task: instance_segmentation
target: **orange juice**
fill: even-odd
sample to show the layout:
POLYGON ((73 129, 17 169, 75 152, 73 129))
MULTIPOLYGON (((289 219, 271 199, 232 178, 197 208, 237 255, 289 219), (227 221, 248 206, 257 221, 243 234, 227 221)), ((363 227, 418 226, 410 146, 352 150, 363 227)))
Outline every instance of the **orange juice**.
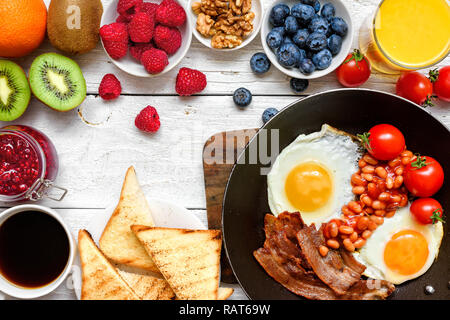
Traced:
POLYGON ((450 7, 446 0, 383 0, 374 15, 370 16, 362 26, 360 34, 360 49, 367 57, 375 69, 387 73, 397 73, 403 70, 426 68, 445 58, 449 51, 450 45, 450 7))

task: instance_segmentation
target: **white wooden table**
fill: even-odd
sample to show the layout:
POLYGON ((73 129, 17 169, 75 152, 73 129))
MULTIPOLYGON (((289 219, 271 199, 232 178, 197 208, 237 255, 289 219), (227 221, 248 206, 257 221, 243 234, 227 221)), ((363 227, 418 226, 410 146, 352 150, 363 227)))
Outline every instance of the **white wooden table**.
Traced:
MULTIPOLYGON (((76 110, 66 113, 59 113, 48 108, 34 98, 27 112, 14 123, 30 125, 45 132, 54 142, 60 156, 60 171, 56 183, 68 189, 69 193, 61 203, 44 200, 40 203, 54 208, 63 216, 75 233, 88 225, 91 219, 118 198, 124 174, 129 165, 134 165, 145 193, 151 197, 173 200, 187 208, 207 224, 202 162, 202 148, 207 138, 219 131, 258 127, 262 125, 261 114, 268 107, 281 108, 304 96, 340 87, 333 73, 325 77, 311 81, 308 89, 300 95, 294 94, 289 87, 289 78, 273 67, 266 75, 258 76, 252 73, 249 63, 250 58, 254 53, 263 51, 259 35, 246 48, 231 52, 217 52, 206 48, 194 38, 190 49, 179 67, 189 67, 198 69, 206 74, 208 82, 206 89, 198 96, 180 98, 175 91, 175 80, 178 67, 168 73, 153 79, 134 78, 114 67, 100 44, 90 53, 73 58, 80 64, 87 82, 88 96, 83 105, 85 116, 97 125, 88 125, 80 119, 76 110), (148 104, 156 107, 161 118, 162 127, 156 135, 143 134, 134 127, 134 119, 138 112, 148 104), (98 95, 98 86, 105 73, 113 73, 120 79, 123 89, 122 96, 114 101, 105 103, 98 95), (239 87, 246 87, 253 93, 253 103, 243 111, 233 104, 232 93, 239 87)), ((380 0, 344 0, 351 13, 355 30, 359 29, 363 19, 374 10, 380 0)), ((364 87, 389 92, 395 92, 396 77, 374 73, 364 87)), ((450 127, 450 104, 439 102, 436 106, 426 110, 450 127)), ((64 284, 44 299, 76 299, 74 292, 64 284)), ((31 55, 17 61, 27 70, 36 55, 56 50, 47 42, 31 55)), ((246 298, 238 286, 232 298, 246 298)), ((263 0, 265 10, 270 8, 272 0, 263 0)), ((353 47, 357 48, 357 34, 354 34, 353 47)), ((448 56, 439 66, 450 64, 448 56)), ((105 6, 111 0, 102 0, 105 6)), ((7 124, 0 122, 0 127, 7 124)))

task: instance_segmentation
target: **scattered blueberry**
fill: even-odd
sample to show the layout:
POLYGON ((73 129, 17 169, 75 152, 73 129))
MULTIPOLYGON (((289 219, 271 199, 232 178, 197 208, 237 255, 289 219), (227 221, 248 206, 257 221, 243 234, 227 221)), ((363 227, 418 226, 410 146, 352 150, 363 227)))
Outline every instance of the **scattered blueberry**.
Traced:
POLYGON ((322 33, 314 32, 315 33, 311 33, 307 39, 306 44, 307 47, 310 51, 317 52, 327 47, 327 40, 326 35, 322 33))
POLYGON ((312 19, 311 22, 308 27, 309 32, 314 33, 312 32, 317 32, 325 34, 327 34, 329 29, 329 22, 324 18, 320 17, 316 17, 312 19))
POLYGON ((268 108, 263 112, 262 116, 262 120, 264 124, 266 123, 274 116, 278 113, 278 110, 275 108, 268 108))
POLYGON ((307 29, 299 29, 292 38, 293 42, 300 48, 304 48, 306 45, 306 41, 309 35, 309 33, 307 29))
POLYGON ((299 69, 303 74, 308 75, 314 72, 316 68, 314 64, 311 59, 307 58, 303 59, 302 59, 299 64, 299 69))
POLYGON ((289 15, 290 11, 289 7, 285 4, 276 4, 272 9, 270 13, 269 18, 270 23, 274 26, 282 26, 284 25, 284 21, 288 15, 289 15))
POLYGON ((338 17, 334 17, 331 21, 331 28, 333 32, 342 37, 343 37, 347 34, 348 30, 348 26, 347 24, 342 18, 338 17))
POLYGON ((280 64, 285 67, 287 68, 291 68, 296 66, 300 60, 301 56, 301 54, 300 50, 295 44, 291 43, 286 43, 288 44, 284 44, 278 49, 277 54, 277 58, 280 64))
POLYGON ((283 37, 281 33, 274 30, 272 30, 267 34, 266 41, 267 45, 272 49, 275 49, 281 46, 283 39, 283 37))
POLYGON ((317 0, 316 1, 314 4, 314 8, 316 13, 320 11, 321 6, 319 1, 317 0))
POLYGON ((262 52, 258 52, 260 53, 256 53, 251 57, 250 62, 250 64, 252 71, 258 74, 261 74, 266 72, 270 69, 271 65, 271 63, 266 54, 262 52))
POLYGON ((328 48, 334 57, 336 55, 340 52, 342 45, 342 41, 343 41, 341 36, 334 34, 328 38, 328 48))
POLYGON ((291 89, 298 93, 305 91, 308 87, 309 86, 309 82, 307 79, 303 79, 291 78, 290 83, 290 85, 291 89))
POLYGON ((332 60, 332 56, 331 52, 327 49, 323 49, 313 56, 312 60, 317 69, 322 70, 328 68, 330 65, 332 60))
POLYGON ((234 103, 240 107, 245 107, 249 105, 251 103, 252 99, 252 95, 250 91, 248 89, 244 88, 239 88, 234 92, 233 99, 234 103))
POLYGON ((327 3, 322 6, 321 15, 323 17, 327 19, 329 19, 335 16, 335 8, 332 3, 327 3))
POLYGON ((300 3, 298 3, 293 6, 291 10, 291 14, 298 19, 299 22, 304 25, 308 24, 311 20, 315 14, 314 8, 311 6, 300 3))
POLYGON ((285 31, 288 34, 295 34, 299 28, 298 22, 296 18, 293 16, 288 16, 285 20, 285 25, 284 23, 285 31))

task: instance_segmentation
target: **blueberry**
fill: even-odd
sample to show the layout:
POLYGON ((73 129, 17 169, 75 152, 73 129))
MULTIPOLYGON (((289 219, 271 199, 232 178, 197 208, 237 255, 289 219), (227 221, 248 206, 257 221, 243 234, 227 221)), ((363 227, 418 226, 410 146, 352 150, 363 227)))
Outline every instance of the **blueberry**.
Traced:
POLYGON ((303 79, 291 78, 290 83, 290 85, 291 89, 298 93, 305 91, 308 87, 309 86, 309 82, 307 79, 303 79))
POLYGON ((285 36, 283 40, 282 44, 293 43, 292 39, 288 36, 285 36))
POLYGON ((331 52, 327 49, 324 49, 314 55, 312 60, 317 69, 322 70, 328 68, 330 65, 332 60, 332 56, 331 52))
POLYGON ((315 66, 311 59, 307 58, 300 60, 299 68, 302 73, 306 75, 308 75, 314 72, 315 70, 315 66))
POLYGON ((315 14, 314 8, 311 6, 299 3, 293 6, 291 12, 292 15, 297 18, 300 23, 304 25, 308 24, 311 20, 315 14))
POLYGON ((300 2, 306 5, 314 6, 314 4, 316 0, 300 0, 300 2))
POLYGON ((302 54, 299 49, 295 44, 291 43, 286 43, 288 44, 284 44, 278 49, 277 54, 277 58, 280 64, 285 67, 290 68, 294 67, 299 64, 298 63, 300 60, 302 54))
POLYGON ((270 13, 269 18, 270 23, 274 26, 283 26, 285 18, 289 15, 290 11, 289 7, 285 4, 277 4, 272 8, 270 13))
POLYGON ((253 55, 250 60, 250 64, 252 71, 258 74, 261 74, 266 72, 270 69, 271 65, 270 61, 265 53, 260 52, 253 55))
POLYGON ((329 29, 329 22, 324 18, 320 17, 316 17, 312 19, 308 27, 308 29, 311 33, 316 32, 327 34, 329 29))
POLYGON ((252 95, 250 91, 248 89, 244 88, 239 88, 234 92, 233 99, 234 103, 240 107, 245 107, 249 105, 251 103, 252 99, 252 95))
POLYGON ((296 18, 292 16, 288 16, 285 20, 285 25, 284 23, 285 31, 288 34, 294 34, 299 28, 299 26, 296 18))
POLYGON ((312 51, 317 52, 327 47, 327 40, 326 35, 322 33, 314 32, 309 35, 307 39, 306 44, 307 48, 312 51))
POLYGON ((334 33, 342 37, 343 37, 346 35, 348 31, 348 27, 347 23, 343 19, 339 17, 336 17, 331 20, 331 28, 334 33))
POLYGON ((281 44, 283 40, 283 37, 280 32, 278 32, 274 30, 272 30, 267 34, 266 41, 267 45, 272 49, 276 49, 276 48, 280 47, 281 44))
POLYGON ((278 113, 278 110, 274 108, 268 108, 263 112, 262 116, 262 120, 264 124, 266 123, 274 116, 278 113))
POLYGON ((340 52, 342 45, 342 37, 341 37, 338 35, 334 34, 330 36, 327 41, 328 41, 328 48, 334 57, 336 55, 340 52))
POLYGON ((281 36, 284 36, 285 32, 285 30, 284 26, 279 26, 281 27, 275 27, 271 30, 277 32, 281 34, 281 36))
POLYGON ((304 48, 306 45, 306 41, 309 35, 309 33, 307 29, 301 29, 296 32, 296 33, 292 38, 293 42, 300 48, 304 48))
POLYGON ((314 7, 316 13, 320 11, 321 6, 319 1, 317 0, 314 4, 313 8, 314 7))
POLYGON ((335 9, 334 5, 330 3, 327 3, 322 6, 321 15, 323 17, 327 19, 329 19, 335 16, 335 9))

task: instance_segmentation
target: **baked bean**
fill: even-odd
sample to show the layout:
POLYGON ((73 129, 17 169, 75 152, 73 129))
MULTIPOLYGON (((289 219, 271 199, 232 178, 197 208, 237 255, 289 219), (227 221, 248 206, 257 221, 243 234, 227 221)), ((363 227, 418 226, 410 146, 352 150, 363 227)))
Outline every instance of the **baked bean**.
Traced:
POLYGON ((361 238, 360 238, 353 242, 354 247, 358 249, 363 247, 366 242, 367 241, 361 238))
POLYGON ((386 211, 384 210, 375 210, 374 213, 376 216, 384 216, 386 213, 386 211))
POLYGON ((360 170, 364 173, 373 173, 375 171, 375 167, 370 165, 368 165, 364 167, 360 170))
POLYGON ((388 201, 390 198, 390 194, 386 192, 382 192, 378 197, 378 200, 383 201, 388 201))
POLYGON ((382 193, 380 192, 385 192, 387 189, 384 181, 380 179, 377 179, 376 185, 379 192, 382 193))
POLYGON ((367 207, 366 209, 365 207, 365 212, 369 214, 373 214, 374 212, 373 208, 369 207, 367 207))
POLYGON ((378 225, 380 225, 384 223, 384 218, 382 217, 376 216, 372 216, 371 215, 370 220, 378 225))
POLYGON ((373 233, 369 230, 365 230, 362 234, 362 238, 366 239, 370 238, 370 237, 372 234, 373 233))
POLYGON ((401 159, 401 163, 406 166, 407 165, 411 162, 411 157, 402 157, 401 159))
POLYGON ((352 242, 349 238, 343 240, 343 244, 346 250, 351 251, 349 252, 353 252, 355 249, 355 248, 352 242))
POLYGON ((387 189, 392 189, 394 185, 394 181, 393 178, 388 176, 386 179, 386 185, 387 189))
POLYGON ((363 160, 368 163, 372 165, 374 165, 378 164, 378 160, 374 159, 374 158, 367 154, 366 153, 363 157, 363 160))
POLYGON ((411 151, 407 150, 403 151, 400 155, 402 157, 412 157, 413 155, 413 153, 411 151))
POLYGON ((408 199, 406 195, 402 195, 402 200, 401 200, 399 205, 402 207, 406 206, 408 202, 408 199))
POLYGON ((403 176, 399 175, 400 176, 396 176, 396 178, 395 178, 393 187, 396 189, 400 188, 403 183, 403 176))
POLYGON ((326 243, 328 247, 335 249, 338 249, 340 246, 338 241, 334 239, 328 239, 326 243))
POLYGON ((350 201, 348 204, 349 209, 355 213, 360 213, 362 212, 362 208, 360 204, 358 202, 354 201, 350 201))
POLYGON ((399 167, 394 170, 395 175, 400 176, 403 174, 404 170, 402 166, 399 167))
POLYGON ((400 202, 402 198, 401 196, 397 194, 398 195, 391 195, 390 201, 393 202, 400 202))
POLYGON ((340 234, 339 237, 342 241, 343 240, 349 237, 349 235, 345 234, 340 234))
POLYGON ((332 238, 336 237, 337 236, 339 231, 338 228, 337 224, 334 222, 332 222, 329 227, 329 233, 332 238))
POLYGON ((342 225, 339 227, 339 231, 341 234, 345 234, 348 235, 352 233, 353 233, 354 229, 352 227, 344 225, 342 225))
POLYGON ((372 181, 373 179, 373 174, 369 173, 363 173, 362 172, 361 177, 364 179, 368 181, 372 181))
POLYGON ((400 158, 396 158, 394 159, 389 161, 388 164, 389 167, 393 168, 401 164, 401 160, 400 158))
POLYGON ((369 183, 367 187, 368 195, 373 199, 377 199, 379 195, 380 192, 379 191, 376 184, 374 183, 369 183))
POLYGON ((370 206, 371 206, 373 201, 372 200, 368 195, 362 195, 360 198, 360 199, 365 205, 370 206))
POLYGON ((382 210, 386 208, 386 204, 383 202, 378 200, 374 200, 372 204, 372 208, 376 210, 382 210))
POLYGON ((370 221, 368 217, 364 216, 360 218, 359 218, 356 226, 358 230, 363 231, 367 229, 369 221, 370 221))
POLYGON ((355 242, 358 238, 358 234, 355 230, 349 237, 349 239, 353 242, 355 242))
POLYGON ((386 209, 389 211, 394 210, 395 210, 400 207, 400 203, 398 202, 393 202, 389 204, 386 209))
POLYGON ((358 174, 356 173, 352 175, 351 180, 352 183, 357 186, 365 186, 367 185, 367 181, 366 181, 358 174))
POLYGON ((378 226, 375 222, 371 220, 370 222, 369 220, 368 228, 370 231, 374 231, 378 226))
POLYGON ((383 216, 386 218, 390 218, 394 216, 396 212, 396 210, 394 210, 386 212, 387 213, 383 216))
POLYGON ((359 195, 365 192, 365 187, 363 186, 355 186, 354 188, 353 186, 352 192, 357 195, 359 195))
POLYGON ((375 174, 376 172, 377 176, 383 179, 385 179, 386 178, 388 173, 387 173, 386 169, 380 166, 375 169, 375 174))
POLYGON ((367 165, 367 163, 362 159, 360 159, 358 163, 358 166, 361 168, 367 165))
POLYGON ((349 208, 347 205, 344 205, 341 210, 343 214, 347 216, 352 215, 353 215, 353 213, 349 208))
POLYGON ((322 246, 319 247, 319 252, 322 257, 325 257, 327 254, 329 250, 327 247, 322 245, 322 246))

